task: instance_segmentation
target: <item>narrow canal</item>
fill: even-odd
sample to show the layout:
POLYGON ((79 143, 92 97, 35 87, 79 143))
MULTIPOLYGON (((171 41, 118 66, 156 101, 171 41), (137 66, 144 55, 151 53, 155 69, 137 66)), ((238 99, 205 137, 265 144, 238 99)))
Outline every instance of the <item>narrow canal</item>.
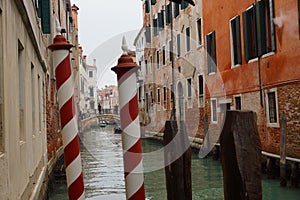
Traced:
MULTIPOLYGON (((113 129, 109 126, 105 128, 95 128, 85 132, 80 137, 82 142, 81 149, 81 154, 83 162, 83 168, 84 174, 86 199, 93 200, 125 200, 125 188, 123 170, 123 161, 122 154, 121 135, 113 134, 113 129)), ((210 159, 199 159, 195 152, 192 157, 192 180, 193 200, 223 200, 223 193, 222 170, 219 161, 214 161, 210 159)), ((154 171, 146 170, 150 172, 145 173, 145 188, 147 199, 156 200, 166 200, 165 176, 163 168, 154 171)), ((300 193, 300 189, 281 188, 279 185, 279 180, 268 180, 264 177, 262 182, 263 192, 263 200, 290 200, 299 199, 300 193)), ((65 183, 57 186, 55 191, 50 194, 50 200, 67 200, 67 189, 65 183)), ((143 141, 143 150, 145 153, 150 152, 154 152, 162 148, 162 144, 156 141, 147 139, 143 141)), ((147 165, 156 164, 146 160, 147 165)))

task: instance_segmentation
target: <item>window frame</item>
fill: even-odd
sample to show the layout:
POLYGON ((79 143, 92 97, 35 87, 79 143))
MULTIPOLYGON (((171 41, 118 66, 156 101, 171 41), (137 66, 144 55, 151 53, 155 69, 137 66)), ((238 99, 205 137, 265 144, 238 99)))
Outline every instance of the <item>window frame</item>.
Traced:
POLYGON ((278 101, 278 95, 277 88, 271 88, 273 89, 269 89, 265 91, 266 104, 265 108, 266 106, 266 113, 267 123, 267 127, 276 127, 276 128, 280 127, 279 120, 280 122, 279 118, 278 101), (270 93, 274 93, 274 99, 276 116, 276 122, 270 122, 270 104, 269 95, 270 93))
POLYGON ((242 63, 242 57, 241 40, 240 21, 240 16, 238 15, 229 20, 230 32, 230 39, 231 57, 231 68, 234 68, 240 66, 242 63), (232 26, 235 25, 235 27, 232 26), (235 34, 235 35, 233 34, 234 32, 235 34), (234 29, 236 30, 233 30, 234 29))
POLYGON ((203 44, 203 40, 202 35, 203 37, 202 30, 203 30, 202 25, 202 18, 198 18, 196 21, 197 29, 198 44, 198 46, 202 46, 203 44), (200 24, 199 26, 199 22, 200 20, 200 24))
POLYGON ((215 98, 211 98, 210 100, 211 104, 210 108, 211 106, 211 123, 216 124, 218 123, 218 117, 217 112, 218 114, 217 109, 217 99, 215 98), (215 102, 215 112, 214 114, 213 102, 215 102), (214 117, 215 115, 215 119, 214 121, 214 117))
POLYGON ((192 86, 193 82, 192 84, 193 80, 192 77, 187 77, 186 80, 186 90, 187 104, 187 108, 192 108, 193 106, 192 100, 193 98, 192 86))
POLYGON ((206 56, 207 74, 210 75, 216 74, 217 70, 217 61, 216 44, 216 35, 214 30, 206 35, 206 56))
POLYGON ((186 53, 190 52, 191 50, 191 29, 192 28, 188 27, 185 29, 186 35, 185 33, 186 37, 186 53))
POLYGON ((238 95, 233 95, 234 102, 234 106, 235 110, 242 110, 242 95, 240 94, 238 95), (240 100, 240 109, 237 108, 237 104, 238 105, 236 100, 237 100, 238 97, 240 100))
POLYGON ((204 76, 203 74, 199 74, 197 77, 198 94, 198 107, 204 107, 205 95, 205 85, 204 76), (200 81, 199 77, 201 76, 202 78, 202 84, 203 88, 202 89, 203 91, 202 92, 204 93, 200 94, 200 81), (201 102, 200 98, 202 98, 202 104, 201 102))

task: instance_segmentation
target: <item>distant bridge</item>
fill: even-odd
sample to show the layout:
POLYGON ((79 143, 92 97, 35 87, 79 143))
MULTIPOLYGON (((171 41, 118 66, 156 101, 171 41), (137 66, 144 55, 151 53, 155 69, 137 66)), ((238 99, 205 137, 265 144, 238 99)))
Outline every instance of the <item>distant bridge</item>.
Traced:
POLYGON ((99 115, 94 115, 85 119, 84 119, 79 122, 79 126, 82 130, 83 129, 86 127, 90 126, 94 126, 98 124, 101 120, 108 121, 120 121, 120 117, 119 115, 111 114, 103 114, 99 115))

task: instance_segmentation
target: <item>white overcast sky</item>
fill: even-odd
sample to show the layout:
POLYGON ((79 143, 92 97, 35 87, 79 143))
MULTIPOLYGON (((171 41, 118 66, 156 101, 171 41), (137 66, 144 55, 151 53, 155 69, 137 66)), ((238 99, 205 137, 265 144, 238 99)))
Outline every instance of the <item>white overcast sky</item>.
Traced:
POLYGON ((79 7, 79 43, 83 48, 84 54, 87 55, 88 60, 88 64, 92 64, 94 57, 97 61, 98 79, 98 85, 100 88, 109 84, 116 84, 116 78, 110 68, 116 64, 116 61, 121 54, 121 39, 124 34, 126 37, 129 48, 133 49, 133 41, 137 33, 142 27, 142 0, 71 0, 72 5, 74 4, 79 7))

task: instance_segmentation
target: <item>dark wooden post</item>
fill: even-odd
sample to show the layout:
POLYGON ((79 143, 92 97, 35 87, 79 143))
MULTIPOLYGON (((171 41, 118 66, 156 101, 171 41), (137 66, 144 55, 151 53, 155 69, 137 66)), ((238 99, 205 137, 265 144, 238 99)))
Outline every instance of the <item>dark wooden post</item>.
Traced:
POLYGON ((280 123, 280 133, 281 131, 280 140, 280 186, 285 187, 287 186, 286 175, 286 126, 287 128, 286 116, 284 112, 281 114, 280 123))
POLYGON ((166 182, 167 194, 167 200, 192 200, 191 179, 191 150, 189 144, 188 136, 186 135, 186 131, 185 126, 183 122, 180 123, 180 128, 179 133, 176 121, 172 120, 170 121, 166 121, 165 125, 164 138, 164 149, 165 171, 166 182))
POLYGON ((256 122, 256 114, 251 111, 227 111, 223 129, 220 138, 223 176, 224 190, 224 200, 244 200, 246 199, 257 200, 262 200, 261 175, 261 144, 256 122))

